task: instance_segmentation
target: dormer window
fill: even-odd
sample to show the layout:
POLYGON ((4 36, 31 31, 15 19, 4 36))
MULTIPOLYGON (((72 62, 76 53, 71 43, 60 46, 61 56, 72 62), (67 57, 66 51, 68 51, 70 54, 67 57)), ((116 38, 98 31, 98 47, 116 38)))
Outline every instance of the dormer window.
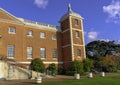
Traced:
POLYGON ((29 30, 28 32, 27 30, 27 36, 33 36, 33 31, 29 30))
POLYGON ((78 25, 78 20, 76 18, 74 21, 75 26, 76 25, 78 25))
POLYGON ((11 34, 15 34, 16 33, 16 29, 13 27, 9 27, 9 29, 8 33, 11 34))

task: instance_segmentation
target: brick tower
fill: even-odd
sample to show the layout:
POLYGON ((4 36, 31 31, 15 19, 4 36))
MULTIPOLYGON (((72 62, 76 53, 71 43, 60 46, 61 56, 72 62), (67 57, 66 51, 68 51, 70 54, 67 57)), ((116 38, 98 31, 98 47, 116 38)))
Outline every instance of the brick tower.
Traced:
POLYGON ((60 20, 61 31, 62 35, 62 54, 64 67, 66 70, 69 69, 69 64, 70 66, 71 61, 77 60, 81 60, 81 61, 86 58, 85 51, 84 39, 83 24, 83 18, 77 13, 73 11, 72 11, 70 3, 68 7, 68 12, 63 16, 62 17, 60 20))

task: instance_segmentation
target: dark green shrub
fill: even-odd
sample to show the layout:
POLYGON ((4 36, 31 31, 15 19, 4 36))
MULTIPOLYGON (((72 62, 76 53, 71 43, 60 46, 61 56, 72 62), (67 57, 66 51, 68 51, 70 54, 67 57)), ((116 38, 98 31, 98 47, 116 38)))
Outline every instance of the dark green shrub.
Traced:
POLYGON ((55 75, 56 73, 56 65, 53 63, 49 65, 49 70, 50 70, 52 75, 55 75))
POLYGON ((66 71, 66 73, 64 74, 71 76, 73 76, 75 72, 73 71, 66 71))
POLYGON ((63 66, 59 66, 58 69, 58 74, 65 74, 65 70, 64 70, 63 66))
POLYGON ((91 69, 91 68, 95 67, 93 65, 93 61, 87 58, 83 61, 83 67, 85 72, 89 72, 91 69))
POLYGON ((71 67, 70 67, 72 72, 82 74, 84 73, 83 68, 83 63, 80 61, 75 60, 75 61, 72 62, 71 67))
POLYGON ((40 58, 34 58, 36 59, 32 60, 30 65, 32 70, 43 73, 45 72, 45 67, 42 61, 43 60, 38 59, 40 58))

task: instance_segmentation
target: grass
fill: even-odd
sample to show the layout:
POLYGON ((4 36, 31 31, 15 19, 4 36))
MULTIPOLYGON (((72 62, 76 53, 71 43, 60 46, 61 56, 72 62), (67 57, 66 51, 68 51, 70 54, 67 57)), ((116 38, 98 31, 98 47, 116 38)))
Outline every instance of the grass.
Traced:
POLYGON ((39 84, 31 84, 34 85, 120 85, 120 76, 116 75, 118 76, 112 76, 102 77, 90 78, 86 78, 78 80, 68 80, 53 82, 46 82, 39 84))

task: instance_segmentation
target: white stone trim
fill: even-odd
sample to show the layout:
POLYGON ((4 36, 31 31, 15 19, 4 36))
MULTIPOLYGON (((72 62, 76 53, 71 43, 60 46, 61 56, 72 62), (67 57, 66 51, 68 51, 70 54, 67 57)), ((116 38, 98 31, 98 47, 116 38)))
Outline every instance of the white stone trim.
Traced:
POLYGON ((72 45, 69 44, 67 45, 62 46, 62 48, 68 47, 72 45))
POLYGON ((59 64, 63 64, 63 62, 42 62, 45 64, 53 64, 51 63, 59 64))
POLYGON ((85 45, 76 44, 72 44, 75 46, 83 46, 85 45))
POLYGON ((64 33, 70 30, 69 28, 63 31, 61 32, 64 33))
POLYGON ((0 10, 4 12, 9 16, 13 18, 20 23, 24 24, 23 23, 22 21, 21 21, 16 17, 10 13, 5 10, 1 8, 0 9, 0 10))
POLYGON ((33 59, 31 58, 26 58, 29 59, 33 59))
MULTIPOLYGON (((10 62, 8 63, 17 64, 30 64, 32 62, 10 62)), ((57 61, 50 62, 45 62, 43 61, 44 64, 53 64, 51 63, 59 64, 63 64, 63 62, 55 62, 57 61)))
POLYGON ((74 28, 72 28, 73 30, 78 31, 82 31, 82 30, 74 28))
POLYGON ((0 19, 0 22, 3 22, 12 24, 23 25, 25 27, 29 27, 33 29, 38 29, 42 30, 53 31, 51 32, 55 31, 54 32, 59 31, 56 29, 52 29, 44 27, 31 26, 29 25, 22 24, 18 22, 12 21, 10 20, 0 19))
POLYGON ((2 19, 0 17, 0 21, 3 22, 14 24, 23 25, 25 24, 18 22, 10 20, 2 19))
POLYGON ((71 53, 72 61, 74 61, 74 51, 73 48, 74 50, 73 45, 73 41, 72 28, 72 24, 71 20, 72 22, 71 17, 70 15, 69 17, 70 28, 70 32, 71 42, 71 53))
MULTIPOLYGON (((33 27, 38 29, 51 30, 58 31, 57 27, 49 24, 43 24, 38 22, 32 23, 25 22, 25 19, 16 17, 8 12, 1 8, 0 7, 0 11, 7 13, 6 14, 14 19, 15 19, 15 21, 3 19, 0 18, 0 21, 4 22, 2 21, 14 24, 21 24, 28 27, 33 27)), ((33 20, 32 22, 34 22, 33 20)))
POLYGON ((84 37, 83 26, 83 20, 81 20, 82 30, 83 42, 84 47, 83 45, 84 52, 84 56, 86 60, 86 55, 85 46, 84 37))

